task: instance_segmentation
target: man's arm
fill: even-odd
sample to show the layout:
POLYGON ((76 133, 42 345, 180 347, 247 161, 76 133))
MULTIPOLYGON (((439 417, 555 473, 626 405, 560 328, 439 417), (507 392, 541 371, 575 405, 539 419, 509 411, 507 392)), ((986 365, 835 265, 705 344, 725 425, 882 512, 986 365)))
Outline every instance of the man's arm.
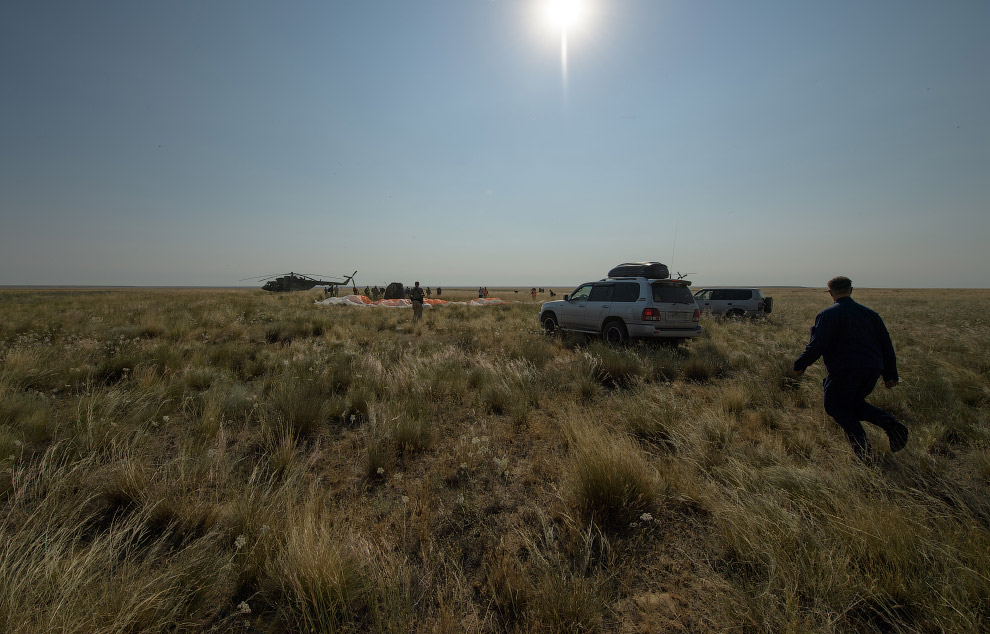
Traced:
POLYGON ((811 337, 804 351, 794 363, 793 370, 800 376, 806 368, 819 359, 828 347, 834 334, 834 320, 829 318, 828 314, 824 311, 817 316, 814 325, 811 330, 811 337))
POLYGON ((891 388, 899 382, 899 377, 897 369, 896 358, 891 338, 882 319, 877 314, 879 344, 881 351, 884 366, 882 371, 885 387, 891 388))

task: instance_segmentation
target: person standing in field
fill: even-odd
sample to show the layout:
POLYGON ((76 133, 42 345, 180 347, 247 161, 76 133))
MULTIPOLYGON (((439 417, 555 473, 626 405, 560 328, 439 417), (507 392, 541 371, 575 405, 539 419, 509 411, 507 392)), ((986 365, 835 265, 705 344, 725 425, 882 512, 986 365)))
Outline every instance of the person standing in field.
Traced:
POLYGON ((851 299, 852 283, 848 277, 840 276, 828 281, 828 292, 835 302, 819 313, 811 330, 811 336, 804 352, 794 363, 793 370, 799 376, 821 356, 829 375, 823 380, 825 410, 844 431, 857 456, 862 459, 869 459, 872 448, 860 422, 865 420, 883 429, 888 435, 891 452, 897 452, 905 446, 908 438, 908 428, 890 414, 866 402, 866 398, 873 390, 878 380, 882 375, 886 389, 891 389, 899 382, 894 349, 888 332, 883 321, 877 313, 851 299))
POLYGON ((424 300, 424 292, 417 280, 414 286, 410 291, 409 296, 412 305, 414 316, 414 321, 419 320, 422 316, 424 300))

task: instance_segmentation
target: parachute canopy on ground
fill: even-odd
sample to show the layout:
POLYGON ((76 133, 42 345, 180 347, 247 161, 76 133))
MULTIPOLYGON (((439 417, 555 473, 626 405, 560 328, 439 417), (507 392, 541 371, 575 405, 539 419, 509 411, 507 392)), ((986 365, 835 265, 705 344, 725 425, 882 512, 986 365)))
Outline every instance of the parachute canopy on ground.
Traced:
MULTIPOLYGON (((349 295, 342 297, 330 297, 314 303, 321 305, 338 305, 372 307, 409 308, 412 304, 410 300, 404 298, 390 299, 385 299, 374 301, 364 295, 349 295)), ((485 306, 505 303, 500 298, 477 298, 465 302, 451 301, 436 299, 424 299, 424 308, 439 307, 447 305, 478 306, 485 306)))

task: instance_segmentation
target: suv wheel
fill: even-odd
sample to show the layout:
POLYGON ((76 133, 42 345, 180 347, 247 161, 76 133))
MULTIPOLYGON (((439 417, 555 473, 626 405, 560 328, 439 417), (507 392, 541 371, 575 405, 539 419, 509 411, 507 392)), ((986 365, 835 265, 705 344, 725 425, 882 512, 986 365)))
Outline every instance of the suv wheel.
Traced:
POLYGON ((607 323, 604 327, 602 333, 603 338, 606 344, 618 346, 624 344, 628 338, 628 334, 625 325, 620 321, 614 320, 607 323))
POLYGON ((544 333, 549 335, 556 334, 558 330, 558 321, 553 313, 548 312, 542 317, 541 322, 544 333))
POLYGON ((726 318, 733 319, 740 318, 744 316, 745 312, 741 309, 731 309, 725 313, 726 318))

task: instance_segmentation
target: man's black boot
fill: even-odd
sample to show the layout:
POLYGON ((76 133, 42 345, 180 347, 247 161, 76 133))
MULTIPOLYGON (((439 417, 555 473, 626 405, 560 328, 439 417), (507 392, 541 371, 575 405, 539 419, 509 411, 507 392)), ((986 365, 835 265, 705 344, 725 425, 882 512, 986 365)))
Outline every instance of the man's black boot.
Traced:
POLYGON ((908 430, 905 425, 895 420, 891 420, 890 426, 886 430, 889 440, 891 451, 896 453, 906 446, 908 438, 908 430))

